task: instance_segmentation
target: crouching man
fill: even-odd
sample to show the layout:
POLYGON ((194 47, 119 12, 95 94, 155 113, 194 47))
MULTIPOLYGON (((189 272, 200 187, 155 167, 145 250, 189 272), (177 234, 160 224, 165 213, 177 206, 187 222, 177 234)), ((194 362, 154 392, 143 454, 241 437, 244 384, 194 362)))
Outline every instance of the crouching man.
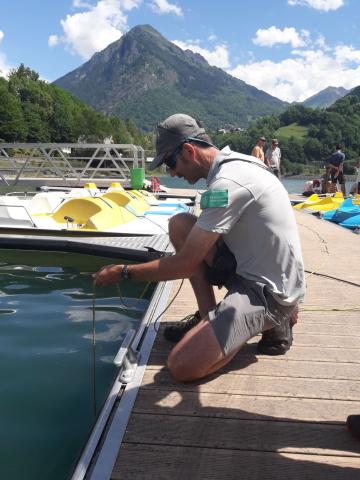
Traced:
POLYGON ((192 184, 205 177, 209 189, 202 195, 200 206, 202 210, 198 218, 189 214, 180 214, 172 218, 169 225, 169 234, 176 251, 175 255, 146 263, 131 265, 107 265, 94 275, 96 285, 111 285, 122 280, 161 281, 183 278, 190 278, 198 304, 198 312, 189 316, 177 325, 167 327, 164 333, 166 338, 177 343, 169 354, 168 366, 174 378, 180 381, 196 380, 216 371, 229 362, 251 337, 264 332, 257 349, 261 353, 273 355, 283 354, 290 348, 292 341, 291 324, 296 322, 297 305, 304 295, 304 271, 297 226, 287 193, 281 183, 261 161, 250 156, 233 152, 227 147, 221 151, 211 143, 204 130, 194 118, 184 114, 174 114, 157 127, 156 156, 151 165, 153 169, 164 163, 172 176, 183 178, 192 184), (216 306, 212 283, 224 283, 228 291, 224 299, 216 306))

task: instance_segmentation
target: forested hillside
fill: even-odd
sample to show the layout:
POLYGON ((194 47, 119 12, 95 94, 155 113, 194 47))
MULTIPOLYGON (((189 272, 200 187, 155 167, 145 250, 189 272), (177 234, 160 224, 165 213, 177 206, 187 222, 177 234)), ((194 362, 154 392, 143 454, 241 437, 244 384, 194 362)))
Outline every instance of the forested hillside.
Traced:
POLYGON ((39 75, 22 64, 16 69, 12 71, 8 80, 0 77, 0 141, 7 142, 76 142, 80 139, 89 142, 102 142, 105 137, 112 136, 115 143, 131 143, 142 145, 146 148, 152 148, 152 137, 141 133, 131 121, 126 121, 114 116, 108 117, 98 112, 55 85, 47 83, 39 79, 39 75))
POLYGON ((214 140, 220 146, 228 144, 234 149, 249 154, 260 133, 268 138, 267 147, 270 143, 270 139, 275 137, 279 139, 283 157, 283 167, 288 174, 313 173, 320 173, 326 160, 327 160, 337 143, 343 143, 346 156, 345 173, 353 173, 355 164, 360 152, 360 87, 356 87, 348 94, 336 102, 329 108, 322 110, 307 108, 302 105, 291 106, 284 112, 279 115, 268 116, 254 123, 244 132, 235 132, 222 135, 216 134, 214 140))

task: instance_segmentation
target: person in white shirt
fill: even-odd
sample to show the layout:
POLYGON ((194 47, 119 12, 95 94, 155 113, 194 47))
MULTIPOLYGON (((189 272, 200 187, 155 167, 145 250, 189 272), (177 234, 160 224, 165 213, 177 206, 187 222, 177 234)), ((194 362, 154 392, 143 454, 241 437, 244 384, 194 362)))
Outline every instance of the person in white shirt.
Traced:
POLYGON ((281 152, 280 148, 278 146, 279 143, 277 139, 272 139, 272 142, 270 147, 266 150, 265 157, 265 164, 271 169, 275 176, 279 177, 280 179, 280 170, 281 152))

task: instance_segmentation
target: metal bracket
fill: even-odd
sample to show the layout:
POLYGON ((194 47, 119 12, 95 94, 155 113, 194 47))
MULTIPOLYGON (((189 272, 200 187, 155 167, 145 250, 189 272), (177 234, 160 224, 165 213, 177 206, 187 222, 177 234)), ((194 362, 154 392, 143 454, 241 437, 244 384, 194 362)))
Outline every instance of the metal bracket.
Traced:
POLYGON ((120 376, 120 381, 126 384, 130 382, 134 376, 138 363, 140 356, 139 352, 133 350, 131 346, 133 340, 136 334, 136 330, 132 329, 127 332, 127 333, 118 352, 115 357, 113 361, 114 364, 119 367, 123 367, 122 372, 120 376))

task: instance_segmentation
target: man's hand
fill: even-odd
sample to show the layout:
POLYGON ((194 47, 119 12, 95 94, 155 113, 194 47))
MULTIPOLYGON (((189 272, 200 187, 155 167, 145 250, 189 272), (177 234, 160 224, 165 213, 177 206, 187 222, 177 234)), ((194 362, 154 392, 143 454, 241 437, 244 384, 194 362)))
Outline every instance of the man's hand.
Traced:
POLYGON ((121 281, 121 273, 123 269, 124 265, 111 264, 104 266, 97 272, 93 276, 95 285, 113 285, 121 281))

